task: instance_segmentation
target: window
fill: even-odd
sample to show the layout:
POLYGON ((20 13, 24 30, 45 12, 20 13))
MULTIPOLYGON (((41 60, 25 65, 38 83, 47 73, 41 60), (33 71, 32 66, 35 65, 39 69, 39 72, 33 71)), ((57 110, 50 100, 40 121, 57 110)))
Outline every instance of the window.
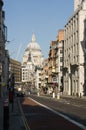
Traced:
POLYGON ((62 71, 62 66, 60 66, 60 71, 62 71))
POLYGON ((62 52, 64 51, 60 50, 60 54, 62 54, 62 52))
POLYGON ((63 62, 63 57, 60 57, 60 62, 63 62))
POLYGON ((39 78, 39 81, 41 81, 41 78, 39 78))
POLYGON ((86 27, 84 30, 84 35, 86 35, 86 27))
POLYGON ((41 73, 39 73, 39 76, 41 76, 41 73))

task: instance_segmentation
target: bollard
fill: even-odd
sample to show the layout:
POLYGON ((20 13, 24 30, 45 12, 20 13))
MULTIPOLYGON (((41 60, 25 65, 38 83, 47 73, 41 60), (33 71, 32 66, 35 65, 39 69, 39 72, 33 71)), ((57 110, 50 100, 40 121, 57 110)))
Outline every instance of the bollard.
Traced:
POLYGON ((30 91, 29 94, 30 96, 30 91))
POLYGON ((55 98, 55 92, 53 92, 53 98, 55 98))
POLYGON ((57 94, 57 99, 60 99, 60 93, 57 94))
POLYGON ((37 95, 39 96, 40 95, 38 91, 37 95))
POLYGON ((9 130, 9 107, 8 100, 6 100, 5 102, 4 100, 3 111, 3 130, 9 130))

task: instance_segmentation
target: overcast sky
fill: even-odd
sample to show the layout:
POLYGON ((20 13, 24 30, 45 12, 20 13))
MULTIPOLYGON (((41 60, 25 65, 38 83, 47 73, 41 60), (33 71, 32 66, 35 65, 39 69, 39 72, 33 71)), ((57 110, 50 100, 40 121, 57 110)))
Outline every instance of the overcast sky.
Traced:
POLYGON ((22 58, 25 50, 30 41, 31 41, 33 31, 35 33, 37 41, 40 46, 45 57, 46 58, 48 57, 50 42, 56 40, 56 36, 58 35, 58 30, 60 29, 64 29, 64 27, 67 22, 73 13, 73 0, 4 0, 4 4, 3 9, 5 12, 5 25, 7 26, 8 30, 8 36, 7 34, 8 39, 6 40, 11 41, 5 45, 9 51, 10 56, 13 58, 22 62, 22 58))

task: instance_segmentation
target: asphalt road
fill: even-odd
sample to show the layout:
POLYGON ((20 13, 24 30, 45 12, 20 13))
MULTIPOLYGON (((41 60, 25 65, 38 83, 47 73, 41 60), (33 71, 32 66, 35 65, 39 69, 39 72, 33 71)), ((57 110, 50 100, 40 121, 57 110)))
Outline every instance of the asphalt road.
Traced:
POLYGON ((57 100, 56 98, 56 100, 49 97, 41 97, 30 95, 29 98, 26 98, 22 99, 21 97, 21 102, 24 114, 27 120, 28 125, 30 129, 31 130, 58 130, 56 129, 61 130, 65 129, 68 130, 85 130, 86 128, 82 125, 74 121, 67 117, 68 116, 76 120, 85 125, 85 121, 86 117, 85 112, 86 109, 84 103, 81 104, 84 104, 79 107, 79 105, 78 107, 79 101, 75 101, 77 102, 76 105, 72 102, 76 102, 72 99, 68 101, 66 100, 68 99, 63 99, 57 100), (41 103, 42 104, 44 104, 44 106, 32 100, 33 99, 41 103), (63 114, 59 114, 59 112, 61 113, 63 114), (63 116, 66 115, 68 115, 67 116, 63 116), (82 115, 84 116, 79 116, 82 115), (46 109, 47 108, 49 109, 46 109))
POLYGON ((39 97, 31 95, 30 97, 31 97, 41 103, 59 112, 65 115, 66 115, 71 118, 81 123, 82 125, 83 123, 86 127, 86 100, 78 98, 74 98, 64 97, 59 100, 51 98, 52 97, 42 96, 39 97))

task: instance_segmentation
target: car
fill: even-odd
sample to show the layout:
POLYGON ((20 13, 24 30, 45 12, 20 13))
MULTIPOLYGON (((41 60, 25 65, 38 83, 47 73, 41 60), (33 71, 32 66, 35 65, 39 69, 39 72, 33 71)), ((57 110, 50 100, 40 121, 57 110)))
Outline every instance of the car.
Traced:
POLYGON ((16 93, 17 97, 24 97, 25 95, 25 94, 21 92, 18 92, 16 93))

